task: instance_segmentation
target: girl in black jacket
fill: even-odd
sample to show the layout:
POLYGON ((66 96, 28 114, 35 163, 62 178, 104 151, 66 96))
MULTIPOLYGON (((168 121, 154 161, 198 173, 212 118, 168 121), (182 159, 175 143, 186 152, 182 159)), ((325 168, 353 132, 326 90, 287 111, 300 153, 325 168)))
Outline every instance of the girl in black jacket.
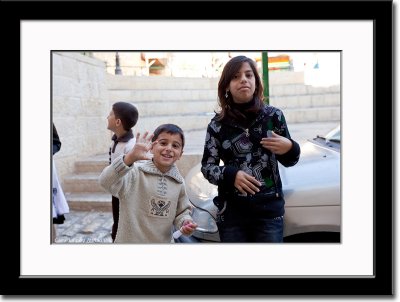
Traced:
POLYGON ((300 151, 299 144, 291 139, 284 116, 281 110, 264 104, 263 86, 254 61, 244 56, 238 56, 231 59, 224 67, 218 86, 219 103, 221 110, 212 119, 208 125, 202 161, 202 173, 209 182, 218 186, 218 196, 213 200, 219 210, 218 217, 218 225, 221 242, 283 242, 283 232, 284 200, 278 166, 278 162, 287 167, 295 165, 299 161, 300 151))

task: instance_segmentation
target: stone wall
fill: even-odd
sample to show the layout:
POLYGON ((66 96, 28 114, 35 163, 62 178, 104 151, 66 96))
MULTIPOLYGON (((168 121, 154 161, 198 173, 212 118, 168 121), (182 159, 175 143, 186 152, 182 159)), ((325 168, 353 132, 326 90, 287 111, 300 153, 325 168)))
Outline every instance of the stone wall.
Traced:
POLYGON ((75 160, 90 155, 107 152, 110 139, 110 132, 107 128, 106 118, 110 110, 108 99, 108 91, 106 85, 106 78, 105 63, 100 60, 83 55, 77 52, 52 52, 52 103, 53 121, 56 127, 63 145, 60 150, 55 156, 58 173, 61 179, 67 174, 73 172, 75 160))

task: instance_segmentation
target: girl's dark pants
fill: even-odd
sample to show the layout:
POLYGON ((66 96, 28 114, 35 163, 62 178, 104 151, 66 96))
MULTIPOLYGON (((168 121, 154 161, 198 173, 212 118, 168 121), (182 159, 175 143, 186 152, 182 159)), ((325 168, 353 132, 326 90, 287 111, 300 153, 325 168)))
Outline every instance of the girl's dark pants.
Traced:
POLYGON ((218 216, 217 221, 221 242, 283 242, 283 232, 284 222, 283 213, 284 199, 279 199, 272 201, 261 200, 258 202, 244 199, 240 201, 234 200, 227 201, 225 212, 218 216), (278 207, 271 211, 272 204, 268 203, 277 203, 278 207))

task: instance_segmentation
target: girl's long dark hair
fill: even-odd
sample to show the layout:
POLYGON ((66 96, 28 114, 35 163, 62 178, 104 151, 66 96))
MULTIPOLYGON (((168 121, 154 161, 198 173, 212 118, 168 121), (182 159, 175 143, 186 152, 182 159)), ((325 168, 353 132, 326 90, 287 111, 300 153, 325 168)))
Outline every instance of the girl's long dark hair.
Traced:
POLYGON ((247 112, 253 112, 255 113, 262 109, 264 105, 263 85, 259 74, 257 68, 256 63, 251 59, 245 56, 237 56, 231 59, 224 67, 218 85, 218 102, 221 109, 217 116, 217 120, 222 120, 228 114, 236 119, 242 119, 246 117, 242 113, 235 110, 232 110, 233 100, 232 96, 230 92, 228 92, 228 97, 225 96, 227 88, 228 88, 232 79, 240 69, 243 63, 248 62, 254 74, 255 78, 255 90, 254 95, 255 101, 254 106, 247 110, 247 112))

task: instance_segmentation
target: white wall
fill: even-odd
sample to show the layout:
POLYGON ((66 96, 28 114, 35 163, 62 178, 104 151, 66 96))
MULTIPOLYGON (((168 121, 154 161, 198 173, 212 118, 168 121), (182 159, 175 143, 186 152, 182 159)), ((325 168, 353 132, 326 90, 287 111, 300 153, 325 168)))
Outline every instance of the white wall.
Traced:
POLYGON ((52 105, 53 121, 56 127, 62 143, 61 149, 55 156, 58 173, 61 179, 64 175, 72 172, 75 160, 90 155, 107 152, 110 141, 110 131, 106 129, 107 125, 106 118, 109 112, 108 92, 106 86, 105 78, 106 74, 104 62, 97 59, 88 57, 76 52, 53 52, 52 61, 52 105))

